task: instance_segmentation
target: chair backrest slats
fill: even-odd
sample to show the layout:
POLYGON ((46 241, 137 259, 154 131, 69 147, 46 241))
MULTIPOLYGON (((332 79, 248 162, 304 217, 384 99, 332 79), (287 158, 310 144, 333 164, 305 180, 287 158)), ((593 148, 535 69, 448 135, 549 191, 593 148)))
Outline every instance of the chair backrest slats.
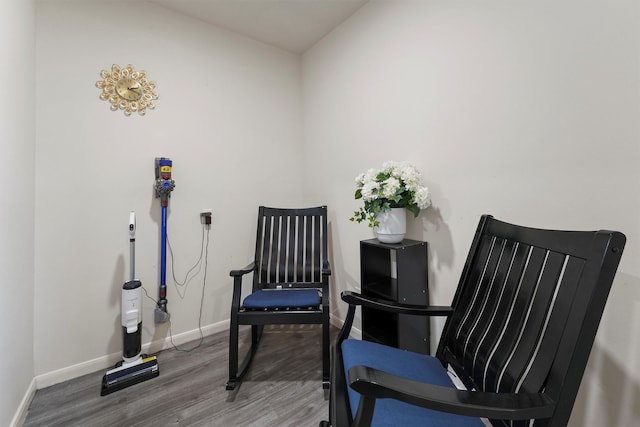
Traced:
POLYGON ((557 288, 556 284, 563 266, 563 257, 559 254, 546 252, 544 262, 536 281, 531 291, 531 295, 526 295, 529 303, 525 310, 516 314, 522 318, 517 340, 508 357, 506 365, 502 366, 502 370, 498 378, 497 391, 517 392, 517 381, 525 374, 527 365, 537 356, 537 346, 540 336, 544 331, 545 321, 557 288))
POLYGON ((327 225, 326 206, 322 206, 315 208, 291 209, 283 209, 263 207, 259 209, 258 227, 256 243, 256 264, 258 268, 258 274, 254 275, 254 289, 267 288, 274 288, 278 286, 295 287, 317 286, 322 279, 321 272, 322 264, 327 258, 326 229, 327 225))
POLYGON ((496 347, 509 331, 506 327, 513 314, 516 294, 522 282, 522 272, 531 252, 530 247, 518 243, 506 242, 505 251, 503 255, 502 272, 497 279, 498 283, 494 287, 493 295, 490 299, 494 301, 490 314, 484 322, 486 327, 480 343, 476 346, 473 364, 473 378, 483 378, 482 388, 486 388, 487 376, 492 372, 495 379, 495 372, 489 370, 490 365, 489 361, 493 359, 496 347))
POLYGON ((467 387, 490 392, 547 392, 560 398, 561 393, 573 394, 573 402, 597 328, 625 240, 624 235, 616 232, 575 232, 543 230, 514 226, 484 216, 480 223, 453 302, 455 310, 445 324, 437 355, 443 363, 454 367, 467 387), (568 392, 564 391, 566 378, 571 378, 573 388, 568 392), (599 294, 600 300, 594 301, 599 294))

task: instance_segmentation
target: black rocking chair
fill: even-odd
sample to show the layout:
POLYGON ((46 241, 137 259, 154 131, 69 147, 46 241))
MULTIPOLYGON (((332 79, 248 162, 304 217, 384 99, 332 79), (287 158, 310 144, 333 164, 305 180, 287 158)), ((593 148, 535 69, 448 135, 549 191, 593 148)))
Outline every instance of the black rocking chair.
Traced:
POLYGON ((344 326, 332 351, 332 373, 329 422, 323 421, 320 426, 435 426, 483 427, 487 422, 495 426, 530 426, 563 427, 567 425, 626 239, 622 233, 607 231, 592 232, 543 230, 511 225, 486 215, 481 218, 451 307, 428 307, 371 299, 355 293, 344 292, 341 299, 350 304, 344 326), (416 316, 448 316, 435 357, 401 350, 372 342, 348 339, 357 305, 416 316), (457 377, 461 383, 456 386, 451 377, 457 377))
POLYGON ((329 275, 331 274, 327 247, 327 206, 298 209, 283 209, 260 206, 258 216, 255 257, 253 262, 240 270, 234 270, 229 273, 234 279, 234 283, 230 321, 229 374, 226 390, 233 390, 246 373, 256 352, 263 333, 263 326, 269 324, 322 324, 322 388, 329 388, 329 275), (238 361, 238 343, 239 325, 251 325, 251 346, 240 367, 238 361), (241 302, 243 276, 253 273, 253 284, 251 293, 241 302))

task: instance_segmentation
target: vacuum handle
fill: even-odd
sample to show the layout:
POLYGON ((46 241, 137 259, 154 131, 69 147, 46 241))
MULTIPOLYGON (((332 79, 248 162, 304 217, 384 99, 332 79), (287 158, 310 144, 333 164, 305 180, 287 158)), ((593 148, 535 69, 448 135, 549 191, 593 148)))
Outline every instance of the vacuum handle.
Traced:
POLYGON ((128 231, 129 229, 130 252, 130 272, 131 270, 130 280, 133 281, 135 280, 135 243, 136 223, 136 219, 135 212, 130 212, 128 231))

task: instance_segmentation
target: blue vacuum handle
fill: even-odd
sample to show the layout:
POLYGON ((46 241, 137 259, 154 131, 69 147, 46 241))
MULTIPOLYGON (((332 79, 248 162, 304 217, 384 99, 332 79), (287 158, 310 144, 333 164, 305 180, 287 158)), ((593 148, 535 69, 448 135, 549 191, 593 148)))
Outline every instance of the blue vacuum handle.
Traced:
POLYGON ((160 303, 164 302, 164 305, 166 305, 166 255, 167 233, 167 206, 162 206, 161 212, 162 216, 161 235, 161 240, 160 281, 160 303))

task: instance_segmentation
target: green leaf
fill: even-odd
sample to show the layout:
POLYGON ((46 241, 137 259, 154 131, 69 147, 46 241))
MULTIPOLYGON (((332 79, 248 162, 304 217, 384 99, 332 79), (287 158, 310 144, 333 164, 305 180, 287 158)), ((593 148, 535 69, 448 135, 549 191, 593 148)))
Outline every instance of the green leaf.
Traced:
POLYGON ((382 172, 380 172, 376 177, 376 181, 381 182, 382 182, 389 178, 389 175, 382 172))

